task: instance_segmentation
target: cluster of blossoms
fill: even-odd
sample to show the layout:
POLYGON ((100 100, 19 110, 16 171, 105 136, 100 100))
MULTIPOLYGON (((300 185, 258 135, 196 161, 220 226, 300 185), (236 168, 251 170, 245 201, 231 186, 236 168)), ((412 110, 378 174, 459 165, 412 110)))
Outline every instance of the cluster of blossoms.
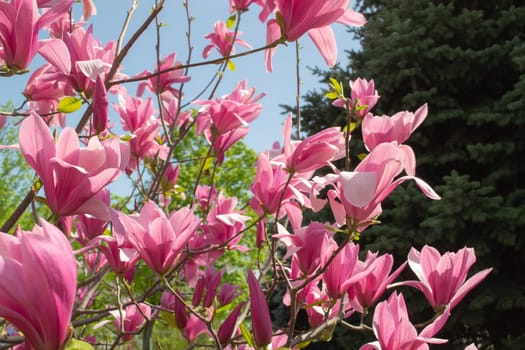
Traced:
MULTIPOLYGON (((368 154, 352 170, 349 163, 350 128, 330 127, 299 141, 291 139, 292 117, 288 116, 283 125, 283 144, 258 155, 248 201, 243 203, 213 182, 202 184, 201 176, 209 158, 217 168, 224 164, 228 150, 248 133, 248 124, 260 116, 262 97, 243 80, 227 95, 189 102, 194 108, 183 110, 183 86, 191 80, 174 53, 160 59, 156 67, 128 77, 121 66, 123 51, 117 43, 100 44, 84 21, 97 12, 92 1, 83 1, 83 21, 72 21, 72 1, 0 0, 0 45, 1 73, 6 76, 25 73, 37 52, 47 60, 31 74, 24 91, 26 109, 16 111, 11 117, 21 117, 18 149, 37 176, 25 203, 44 203, 52 214, 48 219, 38 218, 32 231, 20 229, 7 233, 14 224, 5 225, 0 237, 0 293, 1 345, 9 343, 18 349, 57 350, 83 342, 83 348, 108 344, 106 328, 111 330, 113 347, 130 342, 148 326, 166 321, 188 345, 233 349, 300 348, 303 342, 321 338, 320 331, 352 315, 373 313, 372 331, 377 340, 360 347, 365 350, 428 349, 428 345, 447 342, 436 337, 462 298, 491 272, 487 268, 466 279, 476 257, 472 248, 441 254, 433 247, 411 248, 407 261, 394 269, 393 255, 363 250, 353 241, 380 218, 383 202, 401 183, 412 179, 426 196, 437 201, 440 196, 416 174, 416 154, 405 142, 427 116, 427 106, 389 116, 373 116, 372 109, 379 98, 373 82, 359 79, 351 83, 351 95, 346 97, 341 89, 336 91, 334 105, 345 108, 351 120, 359 124, 368 154), (173 155, 192 130, 207 143, 208 149, 191 192, 177 196, 181 160, 173 155), (411 323, 403 295, 390 289, 405 285, 421 290, 436 315, 421 332, 411 323), (275 287, 285 290, 284 302, 291 314, 285 329, 273 329, 267 299, 275 287), (241 272, 244 281, 234 283, 223 261, 235 252, 256 254, 257 269, 241 272), (124 174, 136 179, 128 203, 113 203, 107 186, 124 174), (332 214, 332 222, 307 221, 303 215, 306 210, 316 212, 326 207, 332 214), (88 105, 76 128, 67 126, 66 115, 83 104, 88 105), (301 308, 307 313, 310 329, 301 333, 294 326, 301 308), (108 94, 117 94, 113 108, 120 118, 117 127, 111 123, 108 94), (393 282, 408 264, 418 280, 393 282), (130 94, 123 84, 138 81, 136 94, 130 94), (344 170, 337 169, 335 162, 346 159, 344 170), (321 168, 332 170, 327 175, 315 176, 321 168), (49 39, 42 39, 42 30, 49 31, 49 39), (36 197, 42 186, 45 198, 36 197), (118 137, 119 128, 128 134, 118 137)), ((335 63, 337 53, 331 23, 362 25, 365 17, 349 9, 350 0, 317 1, 283 0, 230 0, 230 10, 239 17, 254 3, 262 8, 259 19, 267 25, 267 70, 271 70, 271 58, 277 45, 309 34, 329 66, 335 63)), ((223 59, 235 53, 233 44, 251 47, 219 21, 206 37, 212 43, 202 51, 205 59, 215 47, 223 59)), ((163 0, 152 11, 151 22, 162 9, 163 0)))

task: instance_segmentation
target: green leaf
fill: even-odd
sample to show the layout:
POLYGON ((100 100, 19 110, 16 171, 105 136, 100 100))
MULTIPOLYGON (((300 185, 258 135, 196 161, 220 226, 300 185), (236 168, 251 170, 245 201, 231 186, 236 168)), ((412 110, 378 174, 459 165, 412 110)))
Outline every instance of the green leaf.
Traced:
POLYGON ((62 113, 71 113, 76 111, 81 108, 82 104, 82 100, 78 97, 66 96, 59 101, 58 106, 58 111, 62 113))
POLYGON ((94 350, 94 347, 90 344, 86 342, 78 340, 79 339, 71 339, 71 340, 67 346, 66 346, 65 350, 94 350))
POLYGON ((227 63, 227 65, 230 71, 233 71, 231 72, 235 71, 236 67, 234 63, 232 62, 234 61, 228 60, 227 63))
POLYGON ((229 29, 233 28, 236 22, 236 15, 233 15, 229 17, 226 22, 226 27, 229 29))
POLYGON ((128 134, 126 135, 121 135, 120 138, 121 141, 128 141, 128 142, 132 140, 135 137, 132 135, 128 134))
POLYGON ((343 127, 343 132, 348 132, 352 133, 357 127, 357 123, 355 122, 350 122, 350 124, 343 127))
POLYGON ((250 330, 242 323, 240 325, 240 329, 242 334, 248 345, 254 348, 256 348, 256 345, 255 345, 253 336, 250 330))
POLYGON ((332 91, 328 92, 325 95, 327 98, 333 100, 338 98, 339 96, 336 92, 332 91))

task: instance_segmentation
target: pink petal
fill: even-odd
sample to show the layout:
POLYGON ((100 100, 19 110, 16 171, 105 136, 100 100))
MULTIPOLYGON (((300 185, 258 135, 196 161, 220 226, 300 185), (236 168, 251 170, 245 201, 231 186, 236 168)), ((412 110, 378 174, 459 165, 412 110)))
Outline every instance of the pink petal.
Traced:
POLYGON ((352 205, 360 208, 365 206, 371 202, 374 197, 377 184, 377 174, 372 172, 346 172, 344 171, 340 173, 340 179, 343 190, 343 197, 352 205))
POLYGON ((49 160, 55 156, 55 143, 52 135, 46 123, 36 114, 31 114, 22 121, 19 131, 19 140, 20 148, 29 165, 42 177, 47 177, 51 176, 50 172, 51 170, 49 160))
MULTIPOLYGON (((272 20, 268 21, 267 25, 266 44, 268 45, 275 42, 275 41, 280 39, 282 35, 281 34, 280 26, 276 21, 272 19, 272 20)), ((266 49, 265 57, 266 67, 266 72, 272 72, 272 58, 276 51, 276 47, 266 49)))
POLYGON ((66 75, 69 75, 71 71, 71 59, 69 51, 67 47, 63 41, 59 39, 48 39, 50 40, 41 41, 40 43, 38 52, 51 64, 58 69, 58 70, 66 75))
POLYGON ((334 33, 330 26, 326 26, 324 27, 312 29, 307 32, 313 42, 329 67, 333 67, 337 60, 337 46, 334 33))
POLYGON ((346 25, 353 26, 358 26, 356 27, 362 26, 367 23, 367 21, 363 14, 360 13, 352 10, 351 9, 347 9, 343 15, 336 21, 338 22, 346 25))
POLYGON ((480 271, 467 280, 459 289, 455 294, 450 303, 450 308, 455 307, 466 295, 471 290, 487 277, 487 275, 493 270, 491 268, 480 271))

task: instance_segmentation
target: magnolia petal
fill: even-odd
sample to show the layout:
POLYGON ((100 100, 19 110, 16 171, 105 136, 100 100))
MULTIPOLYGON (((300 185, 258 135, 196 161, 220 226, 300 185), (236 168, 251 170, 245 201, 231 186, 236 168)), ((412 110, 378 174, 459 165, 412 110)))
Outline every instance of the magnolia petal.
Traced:
POLYGON ((48 39, 40 42, 38 52, 52 65, 65 75, 69 75, 71 72, 71 59, 69 51, 67 47, 63 41, 59 39, 48 39))
POLYGON ((359 27, 362 26, 367 23, 367 21, 364 15, 358 12, 354 11, 350 9, 347 9, 343 15, 336 21, 338 22, 346 25, 359 27))
POLYGON ((377 341, 373 341, 375 342, 368 343, 362 346, 361 346, 360 350, 382 350, 379 342, 377 341))
POLYGON ((454 308, 466 295, 471 290, 487 277, 487 276, 492 270, 492 268, 488 268, 477 273, 468 279, 458 290, 450 302, 450 308, 454 308))
POLYGON ((42 177, 42 176, 46 177, 51 170, 49 166, 49 160, 55 156, 55 145, 53 137, 46 123, 36 114, 31 114, 22 121, 19 131, 19 146, 26 160, 33 169, 42 177))
POLYGON ((425 342, 435 344, 439 344, 447 342, 447 339, 443 339, 431 338, 436 334, 442 329, 450 316, 450 308, 446 308, 443 313, 439 316, 430 324, 423 329, 417 338, 423 338, 425 342))
POLYGON ((372 172, 348 172, 342 171, 340 175, 341 184, 343 188, 343 197, 352 205, 360 208, 365 206, 371 202, 374 197, 377 183, 377 174, 372 172))
POLYGON ((307 32, 309 36, 315 45, 325 61, 329 67, 333 67, 337 60, 337 48, 335 36, 333 31, 330 26, 326 26, 318 28, 311 29, 307 32))
MULTIPOLYGON (((280 39, 282 35, 279 24, 273 19, 267 22, 267 26, 266 43, 267 45, 271 44, 280 39)), ((272 59, 277 47, 273 47, 266 50, 265 54, 266 70, 268 72, 272 72, 272 59)))

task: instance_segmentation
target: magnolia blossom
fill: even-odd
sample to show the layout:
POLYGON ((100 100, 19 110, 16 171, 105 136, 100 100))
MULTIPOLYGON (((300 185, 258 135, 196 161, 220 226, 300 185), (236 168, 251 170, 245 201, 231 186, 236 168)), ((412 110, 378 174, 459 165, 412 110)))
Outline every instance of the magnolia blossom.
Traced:
POLYGON ((118 98, 119 104, 113 104, 113 108, 120 116, 122 127, 126 131, 134 132, 143 127, 153 120, 156 112, 151 98, 144 100, 138 97, 119 94, 118 98))
POLYGON ((160 302, 162 307, 173 312, 174 314, 175 324, 178 329, 183 329, 186 327, 189 317, 187 312, 186 307, 183 301, 173 294, 171 292, 165 291, 161 296, 160 302))
POLYGON ((418 186, 426 196, 432 199, 440 199, 439 195, 424 181, 414 176, 415 168, 415 157, 411 149, 407 146, 384 143, 379 145, 357 166, 353 172, 341 172, 339 176, 340 188, 335 190, 330 190, 328 195, 333 213, 339 225, 344 224, 347 217, 353 221, 360 231, 370 224, 370 221, 381 213, 381 203, 394 189, 406 180, 414 180, 418 186), (397 177, 404 171, 408 172, 406 176, 397 177), (339 198, 340 202, 334 199, 339 198))
POLYGON ((374 333, 378 341, 366 344, 359 349, 362 350, 429 350, 428 344, 438 344, 447 343, 446 339, 433 338, 434 335, 438 333, 450 316, 450 312, 448 308, 438 317, 418 334, 416 329, 409 319, 405 301, 401 294, 393 293, 387 300, 378 304, 375 310, 373 320, 373 327, 374 333))
POLYGON ((248 282, 250 298, 250 303, 252 318, 252 331, 255 343, 259 347, 265 347, 272 343, 272 325, 269 311, 265 296, 257 279, 251 270, 248 270, 248 282))
POLYGON ((475 253, 473 248, 462 248, 457 253, 449 252, 441 255, 435 248, 425 245, 420 252, 413 248, 410 251, 408 258, 408 264, 420 281, 405 281, 397 283, 396 285, 406 285, 414 287, 423 292, 426 298, 433 308, 437 309, 444 306, 449 306, 451 310, 464 298, 466 294, 483 280, 493 270, 490 268, 480 271, 467 280, 467 273, 476 260, 475 253))
POLYGON ((115 318, 114 323, 115 326, 123 336, 122 338, 125 340, 131 340, 136 332, 137 333, 143 327, 146 322, 151 316, 151 307, 143 303, 137 304, 131 304, 127 306, 122 310, 113 310, 109 313, 115 318))
MULTIPOLYGON (((48 114, 52 112, 56 112, 59 100, 65 96, 73 96, 74 92, 66 77, 53 65, 48 63, 41 66, 34 71, 30 77, 25 87, 23 94, 29 101, 29 110, 41 114, 48 114)), ((57 120, 62 127, 65 127, 65 114, 59 113, 57 118, 56 114, 50 124, 55 125, 57 120)))
POLYGON ((129 157, 129 146, 116 138, 106 140, 101 142, 97 137, 90 138, 86 148, 79 148, 79 139, 74 129, 66 128, 61 132, 56 143, 48 127, 38 115, 32 114, 21 123, 19 134, 19 140, 20 148, 27 162, 36 172, 42 181, 48 206, 54 213, 64 216, 79 214, 89 214, 98 218, 108 220, 110 215, 108 207, 96 197, 97 193, 118 177, 127 164, 129 157))
POLYGON ((224 321, 217 332, 217 336, 222 346, 226 345, 230 340, 235 330, 235 326, 239 315, 242 309, 243 305, 242 303, 235 307, 235 308, 228 316, 224 321))
POLYGON ((236 197, 225 198, 221 191, 217 196, 215 206, 211 208, 207 216, 207 222, 202 227, 204 234, 201 239, 205 240, 212 245, 224 245, 230 249, 238 249, 243 251, 246 249, 237 245, 237 243, 241 240, 242 236, 241 232, 245 227, 245 221, 249 219, 250 217, 243 215, 242 211, 236 210, 237 203, 238 201, 236 197))
POLYGON ((212 42, 204 48, 202 55, 205 58, 207 58, 213 48, 216 48, 219 53, 224 57, 229 56, 235 53, 235 49, 234 44, 238 44, 247 48, 251 49, 250 45, 238 37, 243 33, 237 32, 236 36, 234 41, 234 32, 230 32, 227 27, 225 22, 221 21, 216 21, 214 27, 214 32, 206 35, 205 38, 212 42))
POLYGON ((62 35, 64 47, 60 46, 55 47, 53 52, 58 52, 56 59, 51 59, 55 56, 50 57, 46 57, 53 65, 62 70, 69 80, 71 85, 76 92, 81 92, 88 98, 92 97, 96 83, 97 76, 103 74, 108 71, 114 58, 115 47, 115 42, 110 42, 103 46, 93 35, 93 27, 91 26, 86 30, 81 27, 76 28, 71 32, 65 31, 62 35))
POLYGON ((361 313, 365 313, 367 309, 371 307, 376 303, 386 290, 387 286, 403 271, 407 263, 405 262, 393 272, 391 273, 393 265, 393 258, 391 254, 385 254, 380 256, 376 253, 367 252, 366 258, 364 262, 358 261, 357 264, 362 269, 369 269, 370 273, 360 279, 355 283, 351 285, 348 291, 350 305, 357 311, 361 313))
POLYGON ((247 11, 249 7, 252 3, 255 3, 263 7, 264 7, 267 0, 230 0, 230 12, 232 13, 236 11, 247 11))
MULTIPOLYGON (((270 20, 267 24, 267 44, 271 44, 277 40, 283 38, 290 42, 296 41, 303 35, 307 33, 323 57, 327 65, 331 67, 335 65, 337 57, 337 47, 334 33, 330 26, 332 23, 337 22, 346 25, 361 26, 367 22, 363 15, 348 8, 350 4, 351 0, 314 1, 294 0, 271 0, 279 14, 276 20, 270 20)), ((267 50, 266 56, 266 69, 271 72, 272 69, 271 58, 275 52, 275 48, 267 50)))
POLYGON ((279 234, 272 236, 275 238, 279 238, 287 248, 287 253, 285 258, 293 257, 293 258, 301 272, 305 275, 309 275, 314 273, 318 269, 325 265, 332 253, 337 247, 337 245, 333 238, 333 234, 327 230, 324 224, 317 222, 312 222, 306 226, 295 230, 294 234, 288 234, 283 227, 279 224, 279 234))
POLYGON ((255 88, 247 88, 247 82, 242 80, 230 94, 214 100, 198 100, 193 102, 202 106, 196 121, 198 134, 203 133, 216 155, 219 163, 223 161, 225 151, 248 133, 248 124, 257 118, 261 112, 262 106, 258 102, 265 94, 255 96, 255 88))
MULTIPOLYGON (((341 159, 344 155, 345 144, 343 132, 337 127, 328 128, 310 136, 303 140, 292 142, 291 138, 292 118, 289 114, 283 126, 284 151, 283 155, 285 159, 286 166, 289 171, 298 173, 311 172, 329 164, 329 162, 341 159)), ((275 161, 281 160, 279 156, 275 161)))
POLYGON ((187 242, 195 232, 200 222, 189 208, 183 208, 172 213, 168 218, 160 208, 152 201, 148 201, 143 207, 139 215, 128 216, 122 213, 118 214, 118 221, 131 242, 147 265, 154 271, 160 274, 166 273, 173 265, 187 242))
POLYGON ((351 96, 349 101, 338 99, 333 102, 333 105, 338 107, 347 108, 346 103, 348 102, 348 108, 354 111, 357 118, 362 118, 366 116, 371 109, 375 106, 378 101, 380 96, 378 94, 373 79, 369 81, 359 78, 354 81, 350 81, 351 96))
POLYGON ((348 243, 343 248, 332 261, 322 276, 323 280, 325 284, 328 296, 333 299, 339 299, 344 295, 351 286, 367 276, 371 272, 370 268, 358 264, 359 246, 352 243, 348 243))
POLYGON ((71 7, 73 0, 64 0, 52 7, 41 16, 39 14, 37 0, 13 0, 9 2, 0 1, 0 48, 0 63, 15 71, 22 70, 28 67, 39 48, 39 31, 44 27, 56 20, 71 7))
POLYGON ((250 205, 254 212, 260 216, 268 214, 276 214, 278 208, 280 208, 279 217, 280 218, 287 214, 294 228, 299 226, 302 219, 302 214, 297 200, 301 201, 304 196, 296 189, 295 185, 297 178, 293 178, 288 183, 290 175, 283 166, 273 166, 267 154, 261 153, 258 158, 256 166, 256 174, 253 182, 250 188, 254 196, 250 200, 250 205), (296 213, 301 214, 299 219, 296 213), (286 183, 289 185, 285 188, 286 183))
POLYGON ((71 335, 70 323, 76 292, 77 270, 77 264, 68 240, 60 230, 46 221, 41 220, 41 226, 35 226, 33 231, 18 231, 15 236, 8 234, 0 233, 0 305, 0 316, 12 324, 24 334, 27 345, 34 349, 45 350, 55 350, 63 348, 71 335))
POLYGON ((426 119, 428 111, 427 104, 425 104, 420 107, 414 113, 405 111, 396 113, 392 117, 386 116, 382 116, 380 117, 369 114, 364 117, 362 125, 362 131, 363 139, 367 149, 372 150, 378 145, 385 142, 396 142, 398 145, 404 143, 419 125, 426 119))
MULTIPOLYGON (((179 98, 180 96, 179 90, 172 86, 174 84, 187 82, 192 78, 183 75, 183 69, 173 69, 161 74, 157 74, 143 82, 139 83, 137 90, 137 95, 142 96, 146 88, 153 93, 159 93, 164 101, 168 101, 174 98, 179 98)), ((176 53, 174 52, 161 60, 160 67, 156 67, 155 74, 166 69, 171 69, 182 63, 176 60, 176 53)), ((137 78, 140 77, 150 75, 150 71, 146 70, 136 76, 137 78)))

